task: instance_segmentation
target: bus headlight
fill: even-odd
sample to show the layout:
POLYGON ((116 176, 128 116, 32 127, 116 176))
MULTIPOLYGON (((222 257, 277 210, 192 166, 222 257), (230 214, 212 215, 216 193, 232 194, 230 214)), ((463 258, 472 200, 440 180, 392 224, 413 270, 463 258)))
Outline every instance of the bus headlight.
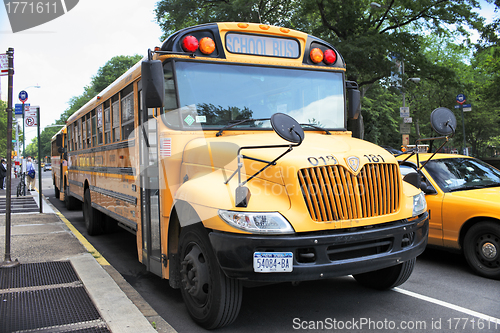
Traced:
POLYGON ((418 216, 419 215, 423 213, 427 210, 427 206, 424 193, 420 192, 419 194, 414 196, 413 199, 413 210, 412 217, 418 216))
POLYGON ((276 212, 243 212, 220 210, 217 212, 223 220, 232 226, 242 230, 254 233, 271 234, 289 234, 294 233, 294 230, 288 221, 280 214, 276 212))

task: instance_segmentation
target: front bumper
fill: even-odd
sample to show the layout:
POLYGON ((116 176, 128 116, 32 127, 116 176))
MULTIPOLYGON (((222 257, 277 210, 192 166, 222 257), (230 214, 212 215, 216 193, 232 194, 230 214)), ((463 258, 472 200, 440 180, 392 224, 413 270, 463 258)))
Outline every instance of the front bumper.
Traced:
POLYGON ((406 220, 395 221, 367 228, 357 228, 346 230, 339 230, 279 236, 273 235, 259 235, 233 234, 218 232, 210 232, 209 237, 221 268, 228 277, 250 281, 265 282, 306 281, 368 272, 396 265, 414 258, 421 254, 427 245, 428 231, 428 213, 426 212, 415 219, 410 221, 406 220), (253 269, 253 252, 293 252, 293 271, 284 273, 256 273, 253 269))

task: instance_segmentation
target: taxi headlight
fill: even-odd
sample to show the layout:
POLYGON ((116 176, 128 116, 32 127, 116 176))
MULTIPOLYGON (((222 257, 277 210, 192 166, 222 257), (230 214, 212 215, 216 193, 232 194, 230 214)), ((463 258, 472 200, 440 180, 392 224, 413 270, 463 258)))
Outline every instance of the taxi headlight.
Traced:
POLYGON ((294 230, 288 221, 280 214, 276 212, 243 212, 220 210, 219 209, 218 214, 224 221, 232 226, 242 230, 254 233, 271 234, 289 234, 294 233, 294 230))
POLYGON ((427 210, 427 206, 424 193, 420 192, 419 194, 414 196, 413 199, 413 210, 412 217, 418 216, 419 215, 423 213, 427 210))

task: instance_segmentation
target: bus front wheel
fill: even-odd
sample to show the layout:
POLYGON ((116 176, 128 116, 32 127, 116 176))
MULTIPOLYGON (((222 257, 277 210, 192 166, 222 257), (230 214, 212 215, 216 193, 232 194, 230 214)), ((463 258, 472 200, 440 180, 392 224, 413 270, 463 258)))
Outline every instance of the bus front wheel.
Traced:
POLYGON ((101 226, 99 219, 100 215, 99 217, 100 212, 92 207, 91 202, 91 198, 90 189, 87 188, 84 193, 83 213, 87 232, 90 236, 98 235, 103 232, 101 226))
POLYGON ((207 329, 213 329, 228 325, 234 321, 238 315, 241 306, 242 296, 242 286, 240 281, 229 278, 223 273, 219 266, 209 240, 207 230, 200 224, 183 228, 180 237, 180 246, 179 250, 181 263, 181 293, 190 315, 197 324, 207 329))
POLYGON ((357 282, 364 286, 372 288, 381 290, 393 288, 398 286, 404 283, 410 276, 413 271, 415 264, 416 260, 415 258, 397 265, 382 269, 370 272, 359 274, 353 275, 357 282))

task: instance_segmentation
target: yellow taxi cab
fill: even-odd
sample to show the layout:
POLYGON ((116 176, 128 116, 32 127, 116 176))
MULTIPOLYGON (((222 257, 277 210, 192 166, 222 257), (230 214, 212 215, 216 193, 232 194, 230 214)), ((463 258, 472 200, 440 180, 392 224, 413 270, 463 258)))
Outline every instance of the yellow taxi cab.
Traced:
MULTIPOLYGON (((427 205, 429 214, 429 232, 428 245, 462 251, 470 267, 479 275, 494 279, 500 279, 500 171, 492 166, 475 158, 456 154, 436 154, 422 169, 423 176, 421 186, 426 196, 427 205)), ((402 155, 397 158, 401 163, 401 171, 403 176, 416 170, 417 166, 417 158, 415 154, 405 161, 408 155, 402 155)), ((421 167, 432 155, 431 153, 418 154, 419 163, 421 167)))

